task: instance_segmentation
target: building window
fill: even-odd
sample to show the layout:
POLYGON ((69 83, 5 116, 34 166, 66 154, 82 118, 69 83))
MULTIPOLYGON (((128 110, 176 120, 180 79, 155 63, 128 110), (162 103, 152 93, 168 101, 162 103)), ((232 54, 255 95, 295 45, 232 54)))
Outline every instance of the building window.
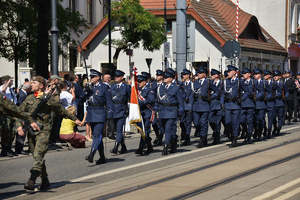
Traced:
POLYGON ((69 51, 69 63, 70 71, 73 71, 75 68, 77 64, 77 50, 75 46, 70 46, 69 51))
POLYGON ((103 1, 103 18, 108 15, 108 2, 107 1, 103 1))
POLYGON ((76 0, 69 0, 69 9, 73 12, 77 11, 76 10, 76 0))
POLYGON ((87 0, 87 20, 89 24, 93 24, 93 0, 87 0))

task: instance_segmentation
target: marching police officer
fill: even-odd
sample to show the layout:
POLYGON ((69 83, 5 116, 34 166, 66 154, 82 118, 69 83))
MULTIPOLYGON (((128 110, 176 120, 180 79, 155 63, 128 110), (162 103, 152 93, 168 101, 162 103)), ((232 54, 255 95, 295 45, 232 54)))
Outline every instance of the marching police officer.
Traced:
POLYGON ((210 97, 210 105, 209 122, 211 127, 213 131, 213 144, 219 144, 220 142, 221 121, 223 113, 222 108, 224 103, 223 92, 223 83, 220 79, 221 72, 217 70, 213 69, 211 71, 211 79, 210 88, 211 92, 210 97))
POLYGON ((201 148, 207 145, 208 122, 209 110, 210 110, 209 103, 209 81, 206 77, 208 73, 206 69, 202 68, 200 68, 197 72, 198 80, 193 83, 192 86, 193 93, 194 97, 193 106, 193 117, 194 125, 196 126, 196 130, 197 136, 199 133, 200 139, 199 143, 197 148, 201 148))
POLYGON ((85 159, 92 163, 95 154, 98 149, 100 159, 96 161, 96 164, 103 164, 106 162, 104 152, 103 138, 103 134, 104 124, 107 118, 111 117, 112 113, 111 92, 108 86, 100 81, 102 74, 96 70, 92 69, 90 70, 91 84, 92 82, 91 90, 91 95, 86 103, 88 103, 87 112, 86 122, 90 124, 92 132, 93 138, 93 142, 91 148, 90 154, 85 159))
POLYGON ((178 116, 182 116, 184 112, 182 94, 179 92, 180 90, 179 86, 175 83, 173 81, 175 77, 175 70, 169 70, 164 73, 164 84, 160 85, 157 90, 157 101, 156 108, 158 112, 158 117, 161 123, 162 128, 165 135, 165 142, 163 150, 161 155, 167 155, 169 152, 169 148, 171 148, 170 153, 175 153, 177 150, 177 142, 176 127, 177 129, 176 123, 178 116))
MULTIPOLYGON (((156 137, 153 143, 154 145, 158 146, 162 145, 162 142, 163 134, 161 130, 160 121, 158 119, 156 114, 155 113, 154 119, 152 123, 152 126, 155 133, 156 137)), ((155 99, 157 99, 157 89, 160 85, 164 84, 163 81, 163 76, 164 72, 161 70, 156 70, 156 80, 152 82, 152 88, 154 92, 155 96, 155 99)))
POLYGON ((262 133, 264 128, 265 114, 266 105, 265 104, 265 84, 263 80, 262 79, 262 73, 260 69, 255 69, 254 72, 254 80, 255 78, 254 85, 255 91, 254 95, 255 103, 255 125, 256 123, 254 139, 258 140, 259 142, 261 139, 262 133))
POLYGON ((192 124, 192 114, 193 96, 193 92, 191 88, 192 82, 190 79, 191 73, 191 71, 184 69, 181 73, 183 80, 181 84, 181 86, 184 92, 184 114, 181 120, 182 122, 182 134, 184 142, 183 143, 184 146, 190 145, 190 136, 192 124))
POLYGON ((120 70, 116 70, 115 73, 115 83, 111 86, 112 100, 113 113, 113 117, 115 124, 117 135, 114 147, 111 151, 111 153, 116 154, 118 153, 118 148, 121 143, 121 149, 120 153, 122 154, 127 152, 127 149, 124 140, 123 132, 125 124, 125 121, 128 114, 128 102, 130 98, 131 91, 130 86, 124 83, 123 82, 124 72, 120 70))
POLYGON ((254 122, 254 117, 255 107, 254 98, 255 88, 254 81, 251 77, 251 71, 247 68, 242 70, 243 80, 242 78, 240 82, 241 108, 241 115, 240 120, 241 118, 241 124, 243 131, 243 133, 246 133, 244 143, 252 144, 252 138, 254 122))
POLYGON ((237 139, 239 135, 240 117, 240 103, 239 84, 239 80, 237 77, 237 73, 238 69, 235 67, 230 65, 226 67, 228 72, 228 77, 224 82, 224 97, 225 105, 224 103, 225 111, 225 123, 226 131, 228 131, 227 136, 228 134, 232 141, 232 147, 238 146, 237 145, 237 139))
POLYGON ((139 91, 138 98, 138 102, 140 109, 140 110, 142 117, 143 123, 138 124, 142 129, 144 124, 145 138, 141 137, 139 147, 135 153, 137 154, 144 155, 144 151, 145 144, 147 145, 147 149, 146 154, 152 153, 153 149, 150 134, 151 130, 151 126, 150 128, 151 123, 150 121, 152 117, 154 110, 153 106, 154 106, 155 101, 155 97, 154 92, 151 88, 146 86, 147 82, 146 84, 147 77, 146 77, 142 75, 138 75, 137 79, 138 83, 138 93, 139 91))
POLYGON ((275 92, 276 88, 275 87, 274 80, 272 80, 272 74, 270 71, 266 70, 264 71, 265 89, 265 101, 266 105, 267 123, 267 138, 269 138, 271 137, 272 127, 274 119, 274 115, 275 115, 274 111, 275 101, 275 92))
POLYGON ((283 75, 284 80, 284 84, 285 102, 286 106, 285 107, 285 116, 287 117, 288 123, 289 124, 290 124, 293 116, 294 106, 294 101, 295 95, 294 95, 296 90, 295 89, 295 82, 292 78, 291 76, 291 72, 288 70, 286 71, 285 71, 283 75))
POLYGON ((284 122, 284 113, 285 107, 284 100, 285 96, 284 91, 284 84, 282 80, 281 79, 281 73, 279 70, 275 70, 274 72, 275 90, 275 105, 274 114, 275 112, 274 119, 274 125, 273 136, 277 136, 280 135, 280 132, 284 122))
POLYGON ((298 72, 296 76, 295 83, 296 95, 294 103, 295 107, 294 105, 295 110, 294 115, 294 122, 297 122, 298 120, 299 117, 300 119, 300 72, 298 72))

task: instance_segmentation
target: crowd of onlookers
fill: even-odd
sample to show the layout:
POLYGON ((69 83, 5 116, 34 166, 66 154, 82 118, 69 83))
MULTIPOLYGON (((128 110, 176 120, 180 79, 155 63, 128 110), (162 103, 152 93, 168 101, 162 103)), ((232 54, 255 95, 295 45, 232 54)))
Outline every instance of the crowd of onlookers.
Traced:
MULTIPOLYGON (((69 73, 61 77, 53 74, 47 81, 48 84, 55 84, 57 89, 59 90, 60 100, 61 105, 70 112, 76 115, 78 119, 82 121, 82 125, 86 125, 86 136, 84 137, 80 134, 72 134, 78 131, 76 124, 70 120, 64 119, 54 113, 52 113, 54 121, 50 135, 49 144, 55 146, 58 142, 63 144, 66 140, 74 147, 85 147, 85 140, 91 140, 91 133, 89 125, 85 123, 85 112, 86 108, 85 101, 85 88, 89 82, 86 75, 77 75, 69 73)), ((29 154, 30 150, 24 151, 24 146, 26 139, 26 135, 22 136, 18 135, 15 125, 15 119, 1 116, 0 117, 1 155, 0 156, 7 156, 12 157, 21 154, 29 154)), ((15 88, 13 83, 14 79, 7 75, 0 77, 0 93, 4 95, 5 98, 20 106, 22 103, 31 92, 31 83, 27 78, 19 87, 15 88)), ((103 82, 110 85, 111 79, 110 73, 103 76, 103 82)), ((109 137, 111 138, 115 137, 112 132, 108 127, 109 137)))

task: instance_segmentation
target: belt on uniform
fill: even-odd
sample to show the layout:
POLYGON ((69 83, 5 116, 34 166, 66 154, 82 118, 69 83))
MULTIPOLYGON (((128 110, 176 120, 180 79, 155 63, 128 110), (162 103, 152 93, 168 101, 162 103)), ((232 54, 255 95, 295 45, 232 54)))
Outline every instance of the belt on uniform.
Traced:
POLYGON ((175 103, 171 104, 173 103, 159 103, 160 105, 167 106, 177 106, 179 104, 175 103))

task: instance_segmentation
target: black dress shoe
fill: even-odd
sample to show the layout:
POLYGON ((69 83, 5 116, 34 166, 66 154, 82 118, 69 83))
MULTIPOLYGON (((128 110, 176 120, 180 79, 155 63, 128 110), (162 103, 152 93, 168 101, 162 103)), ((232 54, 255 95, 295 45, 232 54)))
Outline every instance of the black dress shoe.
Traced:
POLYGON ((105 164, 106 162, 105 156, 104 159, 102 156, 100 159, 96 161, 96 165, 105 164))

